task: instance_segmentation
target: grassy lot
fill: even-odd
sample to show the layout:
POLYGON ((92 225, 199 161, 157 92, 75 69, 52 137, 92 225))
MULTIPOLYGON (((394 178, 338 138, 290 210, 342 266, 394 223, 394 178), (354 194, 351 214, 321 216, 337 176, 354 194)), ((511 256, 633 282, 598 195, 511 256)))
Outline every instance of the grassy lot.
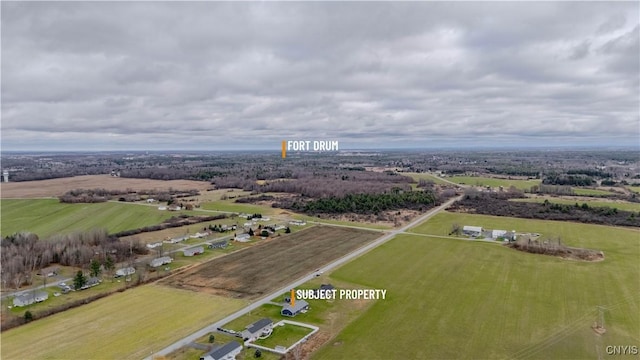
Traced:
POLYGON ((290 324, 285 324, 281 326, 274 327, 271 335, 265 339, 257 339, 254 343, 258 345, 268 347, 273 349, 277 346, 283 346, 287 348, 304 337, 313 330, 309 328, 290 324))
POLYGON ((577 203, 581 205, 586 202, 590 207, 604 207, 617 208, 618 210, 631 211, 640 211, 640 203, 623 202, 609 201, 601 201, 593 200, 593 198, 573 199, 567 199, 552 197, 535 197, 537 198, 515 199, 511 199, 511 201, 533 202, 542 203, 546 200, 549 200, 550 203, 565 204, 573 205, 577 203))
MULTIPOLYGON (((300 214, 296 214, 291 217, 300 220, 304 220, 308 222, 315 222, 333 225, 341 225, 362 227, 365 228, 382 230, 391 229, 392 227, 380 224, 367 223, 361 222, 343 221, 330 219, 326 219, 305 215, 300 214)), ((299 227, 295 226, 291 226, 292 230, 299 227)))
POLYGON ((518 180, 500 179, 485 177, 459 176, 454 176, 452 177, 448 177, 445 179, 459 184, 463 184, 475 186, 484 186, 497 187, 502 186, 506 189, 513 185, 514 186, 519 189, 528 191, 532 186, 540 184, 541 180, 518 180))
POLYGON ((331 276, 337 279, 388 290, 387 300, 376 302, 315 355, 316 359, 357 358, 385 359, 390 358, 486 359, 490 358, 537 359, 563 359, 598 358, 595 345, 638 344, 640 339, 640 271, 636 260, 640 257, 639 231, 592 225, 498 218, 478 215, 442 214, 420 228, 421 232, 440 233, 447 232, 451 222, 501 228, 514 228, 544 233, 557 232, 562 234, 567 243, 604 250, 606 260, 594 263, 568 261, 557 258, 520 252, 494 244, 407 235, 401 235, 337 270, 331 276), (600 339, 590 327, 596 319, 598 305, 606 306, 605 319, 607 334, 600 339))
POLYGON ((627 186, 628 189, 636 193, 640 193, 640 186, 627 186))
POLYGON ((595 196, 599 196, 612 195, 610 191, 594 189, 572 187, 573 192, 577 195, 595 196))
POLYGON ((223 200, 210 202, 206 202, 201 204, 201 208, 207 210, 223 211, 227 212, 248 213, 248 214, 259 213, 265 215, 273 215, 278 213, 278 209, 273 208, 271 207, 252 204, 234 203, 235 199, 230 200, 223 200))
POLYGON ((2 333, 2 359, 139 359, 168 345, 172 342, 196 331, 247 304, 242 301, 224 298, 154 285, 145 285, 54 315, 2 333))
POLYGON ((156 207, 112 202, 89 204, 67 204, 61 203, 56 199, 2 199, 0 203, 2 216, 1 231, 2 237, 20 231, 29 231, 37 234, 42 238, 58 233, 69 233, 75 231, 89 230, 93 228, 106 228, 110 232, 116 232, 160 223, 164 220, 182 213, 194 214, 194 212, 175 212, 159 211, 156 207))

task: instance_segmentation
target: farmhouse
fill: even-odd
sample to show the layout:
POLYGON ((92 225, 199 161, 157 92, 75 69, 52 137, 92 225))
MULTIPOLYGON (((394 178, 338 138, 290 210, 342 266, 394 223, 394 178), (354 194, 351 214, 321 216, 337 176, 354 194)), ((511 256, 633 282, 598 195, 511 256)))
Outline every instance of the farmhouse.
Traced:
POLYGON ((38 273, 38 275, 49 277, 51 277, 57 275, 58 275, 59 269, 59 267, 48 267, 41 269, 38 273))
POLYGON ((127 268, 118 269, 115 274, 115 278, 116 277, 128 276, 136 273, 135 268, 131 267, 125 267, 127 268))
POLYGON ((92 277, 88 278, 84 286, 81 287, 81 290, 83 290, 87 289, 91 287, 97 286, 101 282, 99 278, 95 277, 92 277))
POLYGON ((157 258, 152 260, 149 265, 154 268, 159 267, 166 264, 170 264, 171 263, 173 259, 172 258, 168 256, 164 256, 164 257, 157 258))
POLYGON ((246 242, 250 240, 250 235, 246 233, 242 234, 236 235, 235 240, 241 242, 246 242))
POLYGON ((188 257, 204 253, 204 249, 203 246, 200 246, 196 247, 183 250, 183 255, 188 257))
POLYGON ((239 353, 240 353, 242 349, 242 345, 236 341, 232 341, 224 345, 216 348, 211 351, 200 357, 200 360, 234 360, 239 353))
POLYGON ((36 292, 31 292, 24 294, 19 295, 14 297, 13 302, 13 306, 18 307, 26 306, 38 302, 42 302, 48 299, 48 293, 44 291, 40 291, 36 292))
POLYGON ((228 245, 228 241, 226 240, 222 240, 224 241, 213 242, 208 245, 209 248, 212 249, 223 249, 227 247, 228 245))
POLYGON ((478 237, 481 236, 481 235, 483 231, 482 227, 472 226, 465 226, 467 225, 463 226, 463 234, 470 236, 478 237))
POLYGON ((273 323, 271 319, 267 318, 262 319, 257 321, 252 324, 248 325, 245 330, 241 333, 243 339, 252 341, 262 337, 262 338, 266 338, 271 334, 273 327, 273 323))
POLYGON ((292 306, 288 303, 284 305, 281 311, 281 315, 286 316, 293 317, 304 311, 308 310, 309 306, 308 302, 304 300, 295 300, 294 302, 294 306, 292 306))

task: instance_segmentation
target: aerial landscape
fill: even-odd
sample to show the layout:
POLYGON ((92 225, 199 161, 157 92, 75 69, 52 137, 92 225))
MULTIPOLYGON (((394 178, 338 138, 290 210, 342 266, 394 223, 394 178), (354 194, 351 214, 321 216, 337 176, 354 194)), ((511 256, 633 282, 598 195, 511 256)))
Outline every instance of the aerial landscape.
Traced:
POLYGON ((2 1, 1 7, 0 359, 143 359, 147 360, 320 359, 639 359, 640 347, 640 2, 615 2, 30 2, 2 1))

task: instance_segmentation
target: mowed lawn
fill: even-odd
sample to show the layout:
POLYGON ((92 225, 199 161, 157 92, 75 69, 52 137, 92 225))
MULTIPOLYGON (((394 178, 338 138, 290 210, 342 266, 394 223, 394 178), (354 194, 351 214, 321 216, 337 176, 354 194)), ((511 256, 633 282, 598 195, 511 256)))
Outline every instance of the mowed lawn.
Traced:
POLYGON ((588 204, 591 207, 605 207, 616 208, 619 210, 636 212, 640 211, 640 203, 625 202, 605 201, 593 201, 591 197, 587 200, 570 199, 566 199, 550 197, 542 198, 511 199, 511 201, 532 202, 542 203, 547 199, 551 203, 574 205, 577 203, 581 205, 584 203, 588 204))
POLYGON ((519 252, 497 244, 411 235, 401 235, 337 270, 331 276, 337 279, 388 290, 387 300, 379 300, 314 355, 315 359, 354 358, 385 359, 492 359, 499 358, 522 359, 569 359, 598 358, 596 343, 603 349, 607 345, 640 343, 640 231, 592 225, 500 218, 477 215, 439 214, 419 230, 442 234, 454 221, 463 224, 561 234, 566 243, 604 250, 605 261, 592 263, 564 260, 553 257, 519 252), (604 316, 607 332, 603 338, 598 337, 590 327, 597 318, 597 305, 606 306, 604 316))
POLYGON ((2 237, 16 232, 27 231, 35 233, 42 238, 58 233, 66 233, 89 230, 93 228, 105 228, 110 232, 116 232, 146 226, 158 224, 172 216, 178 216, 179 212, 160 211, 154 206, 110 202, 90 204, 69 204, 61 203, 56 199, 1 199, 0 203, 1 219, 1 231, 2 237))
POLYGON ((514 186, 519 189, 524 190, 530 190, 531 186, 538 185, 542 182, 539 180, 535 180, 501 179, 486 177, 458 176, 454 176, 452 177, 448 177, 445 179, 455 183, 476 186, 484 186, 497 187, 502 186, 507 190, 510 186, 514 186))
POLYGON ((246 305, 243 301, 225 298, 155 285, 145 285, 36 321, 2 333, 1 357, 6 360, 17 359, 141 359, 183 337, 190 334, 246 305))

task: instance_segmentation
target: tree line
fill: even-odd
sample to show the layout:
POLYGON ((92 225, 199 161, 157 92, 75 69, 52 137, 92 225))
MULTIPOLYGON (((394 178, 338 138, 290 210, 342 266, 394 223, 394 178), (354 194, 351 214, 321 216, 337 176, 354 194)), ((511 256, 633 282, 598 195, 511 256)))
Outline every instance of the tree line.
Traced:
POLYGON ((357 214, 376 214, 382 211, 400 209, 406 209, 423 210, 434 206, 439 200, 433 191, 404 191, 397 189, 391 192, 372 194, 367 193, 353 194, 348 194, 341 197, 332 196, 313 200, 306 201, 302 199, 281 199, 279 203, 275 206, 303 212, 309 214, 316 214, 320 213, 331 214, 356 213, 357 214))
POLYGON ((526 218, 548 220, 571 221, 586 223, 620 226, 640 227, 640 212, 624 211, 609 207, 593 207, 585 203, 581 205, 577 203, 573 205, 555 204, 548 201, 541 203, 535 203, 508 201, 509 196, 489 193, 478 193, 476 194, 466 194, 463 198, 452 205, 448 210, 462 212, 468 212, 489 215, 526 218))

